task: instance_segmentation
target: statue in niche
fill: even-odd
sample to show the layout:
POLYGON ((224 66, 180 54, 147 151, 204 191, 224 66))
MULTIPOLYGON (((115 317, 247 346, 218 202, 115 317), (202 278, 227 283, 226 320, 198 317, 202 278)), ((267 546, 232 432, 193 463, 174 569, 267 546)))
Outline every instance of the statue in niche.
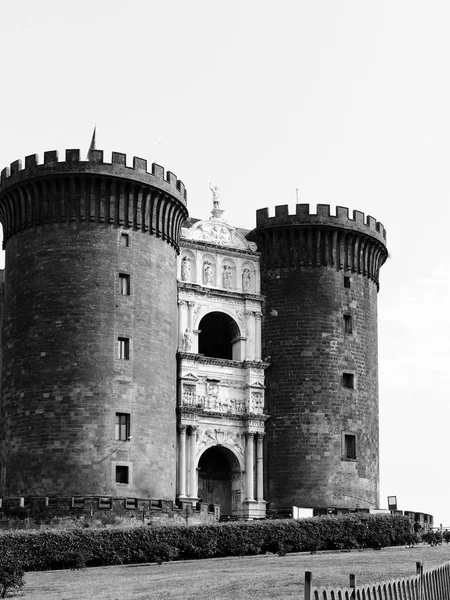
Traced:
POLYGON ((181 277, 182 281, 186 281, 186 282, 190 281, 191 273, 191 266, 189 258, 185 256, 182 260, 181 265, 181 277))
POLYGON ((208 382, 207 385, 207 392, 208 396, 215 397, 217 398, 219 394, 219 387, 217 383, 213 382, 208 382))
POLYGON ((183 350, 187 352, 188 352, 192 349, 192 345, 193 341, 192 334, 188 328, 187 327, 183 335, 183 350))
POLYGON ((223 287, 229 289, 232 287, 232 277, 233 275, 231 267, 229 265, 225 265, 224 267, 223 274, 223 287))
POLYGON ((205 262, 203 268, 203 276, 204 284, 207 285, 212 285, 213 281, 213 273, 211 263, 207 262, 205 262))
POLYGON ((252 274, 250 270, 251 269, 246 268, 243 270, 242 279, 243 291, 247 292, 251 290, 252 282, 252 274))
POLYGON ((185 385, 183 387, 183 403, 186 404, 193 404, 193 403, 195 399, 195 386, 185 385))

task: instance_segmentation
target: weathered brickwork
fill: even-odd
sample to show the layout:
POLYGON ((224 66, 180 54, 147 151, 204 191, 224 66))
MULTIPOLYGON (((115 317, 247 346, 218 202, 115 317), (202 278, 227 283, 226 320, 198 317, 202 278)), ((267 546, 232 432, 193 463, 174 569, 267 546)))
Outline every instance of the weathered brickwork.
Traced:
POLYGON ((112 177, 110 165, 95 164, 91 175, 85 175, 87 162, 70 164, 47 162, 41 170, 33 168, 3 178, 0 190, 0 209, 5 229, 6 271, 6 307, 4 321, 4 379, 1 430, 2 455, 1 486, 3 496, 31 495, 107 495, 174 499, 176 426, 175 421, 176 377, 176 246, 180 227, 187 213, 182 198, 164 192, 169 185, 139 171, 134 182, 126 179, 133 170, 116 163, 112 177), (115 439, 115 413, 130 414, 130 441, 115 439), (129 467, 129 484, 116 483, 116 465, 129 467), (118 358, 118 337, 129 339, 129 359, 118 358), (129 275, 129 295, 120 293, 119 273, 129 275), (108 195, 96 195, 101 190, 108 189, 108 195), (154 210, 145 207, 145 197, 154 210))
MULTIPOLYGON (((269 220, 262 210, 257 225, 250 238, 258 242, 262 255, 262 292, 266 297, 263 315, 263 357, 270 357, 271 367, 266 371, 267 411, 271 416, 267 423, 266 461, 268 492, 272 508, 285 509, 293 505, 302 506, 377 507, 379 501, 377 342, 377 309, 376 302, 379 267, 386 258, 383 233, 364 225, 356 226, 344 216, 340 224, 335 217, 323 218, 308 214, 301 205, 296 216, 288 216, 284 206, 278 208, 276 217, 269 220), (345 455, 345 434, 355 438, 357 457, 348 459, 345 455), (353 375, 354 389, 344 388, 343 373, 353 375), (351 318, 347 333, 344 316, 351 318)), ((320 207, 325 214, 328 207, 320 207)))

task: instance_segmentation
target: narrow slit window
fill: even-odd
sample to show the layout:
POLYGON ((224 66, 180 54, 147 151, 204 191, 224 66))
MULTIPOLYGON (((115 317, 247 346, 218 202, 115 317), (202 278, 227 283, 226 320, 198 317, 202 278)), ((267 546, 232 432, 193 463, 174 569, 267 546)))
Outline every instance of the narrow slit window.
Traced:
POLYGON ((344 434, 344 458, 352 460, 356 460, 356 436, 351 434, 344 434))
POLYGON ((351 288, 351 278, 348 276, 344 276, 344 287, 347 288, 351 288))
POLYGON ((350 315, 344 315, 344 330, 346 334, 351 334, 353 333, 353 329, 352 316, 350 315))
POLYGON ((344 372, 342 375, 342 384, 344 388, 353 389, 354 389, 354 375, 351 373, 344 372))
POLYGON ((128 484, 129 482, 129 467, 127 466, 116 466, 116 483, 124 484, 128 484))
POLYGON ((123 295, 129 296, 130 294, 131 289, 130 282, 130 275, 121 273, 119 275, 119 284, 120 294, 123 295))
POLYGON ((130 238, 129 234, 125 233, 121 233, 120 238, 120 245, 124 247, 129 247, 130 245, 130 238))
POLYGON ((130 358, 130 342, 129 338, 119 337, 118 340, 118 358, 122 360, 129 360, 130 358))
POLYGON ((120 441, 124 441, 129 439, 130 435, 130 414, 124 413, 116 413, 115 418, 115 439, 120 441))

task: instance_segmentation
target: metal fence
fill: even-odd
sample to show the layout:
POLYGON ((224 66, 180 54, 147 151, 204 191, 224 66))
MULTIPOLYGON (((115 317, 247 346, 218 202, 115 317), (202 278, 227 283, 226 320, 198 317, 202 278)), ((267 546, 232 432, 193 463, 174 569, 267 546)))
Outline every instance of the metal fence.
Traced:
POLYGON ((318 588, 312 586, 312 572, 305 572, 305 600, 450 600, 450 563, 445 564, 431 570, 424 572, 422 563, 418 562, 416 566, 416 575, 410 577, 358 586, 354 575, 350 575, 349 587, 335 588, 318 588))

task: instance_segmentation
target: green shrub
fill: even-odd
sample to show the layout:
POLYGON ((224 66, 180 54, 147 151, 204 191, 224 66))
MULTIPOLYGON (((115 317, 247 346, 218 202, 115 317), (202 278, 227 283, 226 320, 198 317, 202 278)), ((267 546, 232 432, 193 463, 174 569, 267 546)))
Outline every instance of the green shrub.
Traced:
POLYGON ((8 559, 4 557, 0 561, 0 598, 5 598, 9 592, 20 589, 24 584, 24 571, 21 564, 8 559))
POLYGON ((429 531, 423 534, 422 535, 422 541, 429 544, 431 546, 436 546, 441 544, 443 539, 442 533, 439 531, 429 531))
POLYGON ((271 520, 247 522, 234 522, 209 525, 145 527, 122 529, 84 529, 7 532, 0 534, 0 557, 7 553, 11 561, 22 562, 24 570, 38 570, 137 563, 233 556, 239 556, 271 552, 283 555, 289 552, 315 552, 322 550, 365 548, 379 548, 395 545, 403 545, 410 539, 411 525, 407 517, 392 515, 349 514, 342 516, 328 516, 299 520, 271 520))

